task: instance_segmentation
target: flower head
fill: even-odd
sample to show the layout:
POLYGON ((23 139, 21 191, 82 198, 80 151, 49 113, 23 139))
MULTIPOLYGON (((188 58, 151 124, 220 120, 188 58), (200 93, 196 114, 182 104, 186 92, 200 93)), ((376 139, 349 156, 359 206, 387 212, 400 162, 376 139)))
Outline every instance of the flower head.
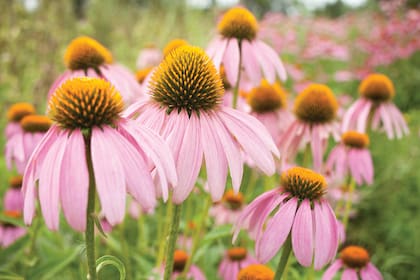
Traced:
MULTIPOLYGON (((25 228, 9 222, 0 222, 0 247, 7 247, 14 243, 17 240, 26 234, 27 232, 25 228)), ((15 210, 8 210, 4 211, 3 215, 10 219, 16 220, 21 219, 21 211, 15 210)))
POLYGON ((28 115, 23 118, 20 122, 22 128, 24 132, 32 133, 43 132, 47 132, 49 128, 50 128, 52 124, 52 120, 49 117, 41 115, 28 115))
POLYGON ((5 192, 3 200, 4 202, 4 209, 8 211, 18 211, 22 212, 23 208, 23 197, 21 189, 22 183, 22 176, 20 175, 16 175, 18 176, 14 176, 9 179, 9 189, 5 192))
POLYGON ((218 26, 219 33, 223 36, 227 38, 235 38, 241 40, 245 39, 249 41, 254 40, 258 31, 258 23, 254 15, 250 11, 243 7, 234 7, 227 11, 223 16, 218 26))
POLYGON ((376 102, 390 101, 394 97, 395 93, 395 89, 393 84, 391 80, 385 75, 377 73, 375 73, 367 76, 361 83, 359 87, 359 93, 361 96, 376 102))
POLYGON ((369 137, 367 134, 358 132, 356 131, 348 131, 342 134, 342 140, 343 144, 349 147, 354 148, 358 148, 360 149, 367 148, 369 144, 369 137))
POLYGON ((228 190, 224 195, 221 201, 215 204, 210 210, 210 215, 214 217, 215 223, 219 225, 228 224, 232 224, 236 221, 238 216, 241 212, 245 205, 244 200, 243 194, 240 192, 236 193, 232 190, 228 190))
POLYGON ((282 87, 277 83, 271 84, 266 80, 262 80, 260 85, 252 89, 247 95, 247 101, 251 108, 253 112, 262 113, 275 111, 287 107, 287 100, 286 93, 282 87))
POLYGON ((242 247, 235 247, 227 250, 224 257, 219 266, 218 273, 222 279, 226 280, 233 279, 237 279, 240 270, 252 264, 259 263, 254 258, 250 256, 250 255, 246 249, 242 247))
POLYGON ((334 257, 338 246, 338 227, 336 218, 327 200, 323 198, 326 187, 326 182, 322 175, 301 167, 294 167, 283 173, 280 188, 262 194, 244 209, 237 222, 234 235, 234 241, 239 233, 240 228, 245 227, 256 240, 256 251, 257 259, 264 263, 273 258, 290 235, 293 251, 298 262, 304 266, 311 266, 313 262, 315 269, 320 269, 334 257), (270 214, 276 209, 278 210, 271 219, 270 214))
POLYGON ((141 69, 136 72, 136 78, 139 84, 141 84, 145 81, 148 76, 152 71, 155 68, 153 67, 149 67, 141 69))
POLYGON ((164 57, 165 57, 171 53, 171 52, 180 47, 183 46, 189 45, 187 41, 183 39, 179 39, 177 38, 172 40, 168 43, 167 43, 163 50, 163 53, 164 57))
POLYGON ((20 120, 24 117, 28 115, 35 114, 35 109, 33 105, 29 103, 23 103, 16 103, 12 105, 9 109, 7 113, 7 117, 9 122, 20 122, 20 120))
POLYGON ((252 264, 240 270, 237 280, 273 280, 274 278, 274 272, 268 267, 264 265, 260 264, 252 264))

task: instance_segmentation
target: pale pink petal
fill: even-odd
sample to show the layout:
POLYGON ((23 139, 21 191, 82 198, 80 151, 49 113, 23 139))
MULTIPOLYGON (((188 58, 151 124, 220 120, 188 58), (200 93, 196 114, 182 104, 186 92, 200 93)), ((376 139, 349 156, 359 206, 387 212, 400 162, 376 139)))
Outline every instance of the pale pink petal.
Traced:
POLYGON ((378 269, 371 263, 368 263, 364 268, 360 270, 360 275, 362 280, 381 280, 383 279, 382 275, 378 269))
POLYGON ((270 60, 265 57, 264 52, 265 50, 260 48, 260 47, 255 40, 251 44, 254 55, 258 60, 259 63, 262 68, 264 75, 265 79, 270 83, 274 83, 275 81, 276 75, 276 71, 270 60))
POLYGON ((290 232, 294 219, 298 202, 296 198, 293 198, 280 207, 278 211, 268 223, 266 228, 260 239, 256 242, 256 252, 257 258, 260 262, 265 263, 275 256, 276 254, 283 245, 290 232))
POLYGON ((52 144, 47 153, 40 169, 39 184, 39 197, 42 213, 47 227, 52 230, 57 230, 59 226, 59 204, 60 190, 62 182, 61 175, 62 177, 61 166, 64 160, 63 157, 67 142, 67 135, 61 133, 57 138, 53 144, 52 144))
POLYGON ((312 260, 314 247, 313 240, 313 232, 312 213, 310 203, 308 199, 304 199, 300 205, 296 213, 295 219, 293 223, 292 232, 292 240, 293 250, 296 258, 301 265, 308 267, 312 265, 312 260))
POLYGON ((223 195, 225 189, 227 173, 228 168, 227 165, 227 160, 222 145, 220 141, 217 137, 213 130, 213 119, 211 115, 205 114, 201 114, 200 116, 201 136, 205 159, 206 165, 207 177, 210 194, 211 194, 213 201, 217 201, 221 199, 223 195))
POLYGON ((357 117, 358 117, 357 126, 357 130, 360 132, 365 133, 367 125, 369 113, 370 113, 372 105, 373 105, 372 102, 368 101, 369 102, 366 102, 363 108, 357 117))
POLYGON ((213 43, 214 52, 210 53, 209 52, 210 59, 211 57, 216 68, 217 69, 219 69, 223 59, 225 51, 229 41, 236 41, 236 39, 232 39, 228 40, 228 39, 217 38, 213 43))
POLYGON ((321 140, 320 129, 317 125, 312 126, 311 137, 311 147, 313 158, 313 169, 319 173, 322 167, 323 152, 321 140))
POLYGON ((89 184, 89 175, 86 160, 86 155, 84 138, 80 130, 74 130, 69 136, 64 154, 61 168, 60 195, 64 215, 68 223, 75 229, 79 231, 84 231, 86 226, 86 214, 88 194, 89 184))
POLYGON ((265 55, 267 60, 271 62, 274 67, 276 71, 279 78, 284 82, 287 78, 287 74, 285 68, 278 55, 272 48, 263 42, 262 41, 258 41, 255 43, 257 43, 263 55, 265 55))
POLYGON ((247 40, 243 40, 242 42, 241 51, 242 61, 243 67, 248 77, 252 80, 253 84, 257 84, 260 83, 261 79, 261 69, 256 58, 253 53, 252 47, 249 41, 247 40))
POLYGON ((339 259, 335 261, 331 264, 331 265, 324 273, 322 277, 322 280, 332 280, 337 273, 338 271, 343 265, 342 261, 339 259))
POLYGON ((91 145, 91 151, 96 187, 99 197, 101 203, 101 207, 105 217, 112 226, 119 223, 123 220, 125 212, 126 192, 124 169, 122 165, 121 160, 118 152, 112 143, 108 138, 109 134, 104 132, 99 128, 92 128, 91 145))
POLYGON ((347 268, 347 270, 346 268, 342 274, 341 280, 358 280, 358 276, 356 270, 355 270, 351 268, 347 268))
POLYGON ((228 44, 226 48, 225 53, 223 57, 223 63, 227 78, 231 85, 235 85, 237 81, 239 69, 239 57, 240 53, 239 48, 239 44, 237 40, 231 39, 228 44))
POLYGON ((395 138, 394 137, 394 132, 392 126, 392 122, 389 115, 388 114, 385 109, 385 107, 380 105, 377 109, 378 110, 379 110, 384 128, 388 138, 391 139, 395 138))

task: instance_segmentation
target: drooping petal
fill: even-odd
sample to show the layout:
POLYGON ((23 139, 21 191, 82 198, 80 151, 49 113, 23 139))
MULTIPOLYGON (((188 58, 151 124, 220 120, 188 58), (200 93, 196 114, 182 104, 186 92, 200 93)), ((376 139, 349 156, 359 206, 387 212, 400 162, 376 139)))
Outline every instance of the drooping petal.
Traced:
POLYGON ((314 247, 313 242, 313 232, 312 213, 310 203, 308 199, 304 199, 297 210, 295 218, 292 229, 292 240, 293 250, 297 260, 302 266, 308 267, 312 265, 312 260, 314 247))
POLYGON ((261 68, 258 63, 258 61, 254 55, 253 54, 252 46, 251 45, 249 41, 243 39, 242 44, 242 59, 244 70, 248 77, 254 83, 252 84, 256 84, 260 83, 261 79, 261 68))
POLYGON ((106 218, 111 225, 115 225, 123 220, 125 212, 126 192, 124 168, 119 157, 119 153, 108 138, 108 131, 101 131, 101 129, 96 127, 92 129, 91 144, 91 151, 96 187, 101 204, 102 210, 106 218))
POLYGON ((338 271, 343 265, 342 261, 339 259, 335 261, 331 264, 331 265, 324 273, 322 277, 322 280, 332 280, 338 271))
POLYGON ((296 213, 297 203, 298 203, 296 198, 293 198, 280 207, 278 211, 268 223, 266 228, 264 232, 261 237, 257 240, 256 247, 256 252, 257 258, 260 262, 265 263, 275 256, 278 251, 283 245, 290 232, 294 219, 296 213))
POLYGON ((265 43, 261 41, 257 41, 258 46, 261 51, 262 54, 265 55, 266 59, 273 65, 276 71, 279 78, 284 82, 287 78, 287 74, 285 68, 278 55, 272 48, 265 43))
POLYGON ((315 124, 312 128, 311 135, 311 147, 313 158, 313 167, 315 171, 320 172, 321 168, 322 168, 323 152, 321 137, 320 132, 320 128, 316 125, 315 124))
POLYGON ((345 269, 342 275, 341 280, 358 280, 358 276, 356 271, 355 270, 351 268, 346 268, 348 269, 345 269))
POLYGON ((229 82, 233 85, 235 85, 237 81, 239 69, 239 57, 240 53, 239 48, 239 44, 237 40, 230 39, 228 45, 227 45, 223 59, 223 63, 227 78, 229 82))
POLYGON ((229 40, 220 38, 216 38, 211 45, 214 49, 208 49, 209 56, 211 57, 216 68, 217 69, 219 69, 223 59, 225 51, 229 41, 236 41, 235 39, 231 39, 229 40))
POLYGON ((365 105, 361 111, 358 116, 357 127, 357 131, 364 133, 366 132, 367 123, 368 121, 368 117, 372 107, 372 103, 370 102, 366 102, 365 105))
POLYGON ((84 138, 80 130, 74 130, 68 138, 66 147, 63 158, 64 158, 61 168, 60 189, 60 197, 64 215, 68 223, 77 231, 84 231, 86 226, 86 213, 88 196, 89 182, 89 175, 86 160, 86 154, 84 138))
POLYGON ((264 73, 264 75, 267 81, 271 84, 275 82, 276 74, 276 72, 275 68, 269 59, 263 54, 265 50, 260 48, 260 45, 255 41, 254 40, 251 44, 254 54, 258 60, 259 63, 264 73))
POLYGON ((360 275, 362 280, 381 280, 383 279, 382 275, 378 269, 371 263, 369 262, 364 268, 360 270, 360 275))

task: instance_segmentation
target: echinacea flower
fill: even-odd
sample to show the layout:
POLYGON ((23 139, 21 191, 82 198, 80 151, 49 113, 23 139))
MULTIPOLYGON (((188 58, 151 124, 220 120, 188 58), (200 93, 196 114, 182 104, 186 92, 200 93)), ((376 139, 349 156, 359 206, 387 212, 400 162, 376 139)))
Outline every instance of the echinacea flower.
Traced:
POLYGON ((23 195, 21 190, 22 182, 22 175, 18 175, 11 178, 10 177, 9 184, 9 189, 5 192, 3 200, 4 209, 8 211, 17 211, 22 212, 23 210, 23 195))
POLYGON ((367 76, 360 84, 359 89, 360 98, 348 109, 343 118, 343 131, 354 130, 365 133, 369 122, 373 130, 378 130, 381 124, 385 131, 389 139, 400 138, 404 135, 408 134, 409 130, 403 116, 396 106, 391 101, 395 94, 395 89, 391 80, 386 75, 374 73, 367 76))
POLYGON ((233 224, 237 219, 243 208, 245 207, 243 195, 241 192, 236 193, 229 189, 224 195, 221 201, 219 202, 210 209, 209 214, 210 216, 214 217, 216 225, 233 224))
POLYGON ((315 171, 320 171, 322 166, 323 156, 328 139, 331 133, 336 141, 339 137, 339 125, 336 119, 338 104, 334 95, 330 88, 325 85, 319 84, 311 84, 302 91, 296 98, 294 106, 294 111, 296 118, 283 134, 279 142, 280 149, 283 155, 283 160, 292 160, 300 147, 305 146, 309 143, 311 148, 313 160, 313 167, 315 171))
POLYGON ((178 185, 174 188, 173 201, 177 204, 182 203, 192 190, 197 179, 203 160, 204 154, 209 191, 214 201, 220 200, 225 190, 226 180, 229 166, 234 191, 239 191, 243 170, 243 164, 242 153, 250 157, 265 174, 273 174, 275 170, 273 155, 278 156, 278 151, 270 135, 264 126, 253 117, 247 114, 221 105, 221 99, 223 95, 222 81, 213 64, 204 51, 197 47, 189 46, 182 46, 171 52, 158 67, 154 73, 150 85, 151 98, 147 100, 139 100, 128 108, 126 112, 129 117, 135 117, 138 123, 146 126, 157 132, 165 138, 171 149, 174 156, 178 177, 178 185))
POLYGON ((134 76, 131 72, 123 66, 114 62, 111 52, 97 41, 87 36, 80 36, 71 41, 66 50, 64 57, 65 64, 68 70, 58 77, 50 88, 48 94, 48 98, 51 98, 52 94, 68 79, 76 77, 85 77, 102 78, 110 82, 118 91, 122 95, 124 102, 129 103, 141 95, 141 89, 134 76))
POLYGON ((359 246, 351 245, 341 250, 339 259, 333 262, 329 268, 325 272, 321 280, 332 280, 339 270, 343 268, 344 270, 341 276, 341 280, 355 280, 359 279, 364 280, 382 280, 383 278, 381 274, 377 268, 370 262, 370 258, 369 254, 365 248, 359 246))
POLYGON ((287 109, 287 98, 286 93, 279 83, 277 82, 271 84, 266 80, 262 80, 260 85, 251 89, 251 91, 247 93, 246 99, 251 109, 251 115, 255 116, 260 121, 265 125, 276 143, 278 142, 280 137, 285 131, 293 120, 293 115, 287 109))
POLYGON ((37 115, 27 115, 21 119, 20 124, 22 131, 21 133, 16 133, 7 140, 6 145, 5 152, 6 164, 8 169, 12 169, 13 163, 19 173, 23 174, 27 163, 33 151, 38 144, 44 136, 50 127, 52 122, 47 116, 37 115))
POLYGON ((314 268, 319 269, 333 259, 337 251, 339 234, 335 215, 328 202, 323 196, 326 190, 326 182, 323 176, 308 169, 300 167, 294 167, 283 173, 280 187, 262 194, 246 207, 238 219, 235 229, 233 240, 236 240, 241 228, 246 228, 256 240, 256 255, 258 260, 265 263, 275 256, 290 234, 294 254, 298 262, 305 267, 311 266, 314 262, 314 268), (269 217, 275 209, 279 209, 270 220, 269 217))
POLYGON ((174 38, 176 39, 173 39, 167 43, 163 50, 163 56, 165 57, 171 53, 174 50, 182 46, 190 45, 189 44, 186 40, 178 38, 174 38))
MULTIPOLYGON (((23 227, 7 222, 0 222, 0 247, 8 247, 27 233, 27 230, 23 227)), ((17 219, 21 218, 21 211, 6 211, 2 214, 7 217, 13 219, 17 219)))
POLYGON ((149 130, 120 116, 124 106, 121 96, 110 83, 102 79, 82 77, 68 80, 61 85, 52 96, 49 102, 49 114, 54 123, 33 153, 26 168, 23 181, 24 203, 24 220, 28 225, 34 217, 36 191, 38 193, 42 214, 49 229, 56 230, 59 224, 59 205, 61 204, 66 220, 75 230, 84 231, 86 226, 86 214, 89 188, 94 188, 98 193, 103 215, 112 226, 123 221, 126 205, 126 192, 130 193, 144 208, 153 208, 156 203, 155 188, 151 172, 155 169, 161 183, 161 192, 167 193, 168 183, 176 183, 176 175, 172 158, 169 149, 162 139, 149 130))
POLYGON ((227 11, 223 16, 218 25, 218 30, 220 35, 211 42, 207 49, 208 55, 212 58, 217 69, 223 64, 229 81, 232 85, 236 84, 238 76, 240 61, 248 77, 254 84, 258 84, 263 76, 271 83, 275 82, 277 75, 281 80, 285 80, 287 76, 285 69, 277 53, 269 46, 256 38, 258 31, 258 22, 252 13, 244 7, 234 7, 227 11), (262 69, 264 75, 260 74, 262 69))
POLYGON ((342 142, 332 149, 327 161, 326 167, 334 172, 336 177, 344 178, 349 174, 359 186, 365 183, 369 185, 373 183, 374 170, 371 155, 367 147, 369 144, 369 138, 367 134, 361 133, 354 131, 347 131, 342 136, 342 142))
POLYGON ((239 274, 238 275, 237 280, 273 280, 275 275, 273 271, 268 267, 264 265, 260 264, 252 264, 240 270, 239 274))
POLYGON ((226 280, 237 279, 240 270, 252 264, 257 264, 258 262, 257 260, 250 256, 246 249, 242 247, 234 247, 226 251, 225 256, 219 265, 218 274, 222 279, 226 280))
POLYGON ((29 103, 21 102, 23 103, 16 103, 12 105, 9 109, 7 113, 8 123, 5 129, 5 136, 6 140, 7 140, 17 133, 21 133, 23 132, 21 127, 20 122, 25 116, 35 114, 35 109, 33 105, 29 103))

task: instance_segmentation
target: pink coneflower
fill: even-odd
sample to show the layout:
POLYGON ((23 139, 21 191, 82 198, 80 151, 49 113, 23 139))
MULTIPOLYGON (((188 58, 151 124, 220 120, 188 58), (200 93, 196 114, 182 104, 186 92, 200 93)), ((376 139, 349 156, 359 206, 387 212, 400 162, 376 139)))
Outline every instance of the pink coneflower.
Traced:
POLYGON ((5 131, 6 140, 7 140, 17 133, 23 133, 20 123, 20 122, 25 116, 35 114, 35 109, 33 105, 29 103, 23 103, 16 103, 12 105, 9 109, 7 113, 8 123, 6 126, 5 131))
POLYGON ((220 35, 210 43, 207 52, 214 62, 217 70, 223 62, 229 82, 233 85, 237 83, 240 61, 246 74, 255 84, 259 83, 262 77, 261 68, 265 78, 271 83, 275 82, 277 75, 280 79, 285 80, 287 75, 284 67, 277 53, 269 46, 256 38, 258 30, 258 22, 252 13, 244 7, 234 7, 225 13, 219 23, 218 28, 220 35))
POLYGON ((9 189, 5 192, 4 197, 4 209, 8 211, 17 211, 22 212, 23 210, 23 195, 21 190, 22 182, 22 175, 18 175, 11 178, 10 177, 9 184, 9 189))
POLYGON ((219 225, 228 224, 232 224, 236 221, 238 217, 245 205, 243 196, 240 192, 235 194, 232 190, 228 190, 224 195, 222 200, 211 208, 209 212, 210 216, 214 217, 215 221, 215 224, 219 225))
POLYGON ((59 204, 61 203, 66 220, 76 230, 85 231, 88 196, 92 189, 98 192, 103 214, 112 226, 123 221, 126 205, 126 192, 130 193, 145 209, 155 207, 156 200, 155 189, 151 172, 154 164, 161 183, 161 192, 167 193, 168 183, 176 183, 176 176, 170 151, 162 139, 148 129, 138 125, 134 127, 132 122, 120 116, 124 106, 121 96, 110 83, 102 79, 84 78, 72 78, 61 85, 56 91, 49 101, 49 113, 54 123, 33 153, 24 174, 23 189, 25 202, 24 209, 24 221, 31 224, 35 209, 36 186, 37 186, 42 213, 49 229, 57 230, 59 223, 59 204))
POLYGON ((210 193, 214 201, 220 200, 225 190, 226 180, 229 166, 233 188, 237 192, 240 186, 243 172, 243 164, 242 153, 251 158, 264 173, 273 174, 275 170, 273 155, 278 156, 278 152, 267 130, 259 121, 245 113, 220 105, 223 94, 222 82, 213 64, 204 51, 199 48, 190 46, 182 46, 171 52, 158 67, 153 75, 150 87, 151 99, 137 102, 127 109, 127 116, 137 117, 137 123, 146 125, 164 137, 172 150, 177 168, 178 184, 174 189, 173 200, 176 204, 182 203, 192 190, 197 179, 204 157, 206 166, 208 185, 210 193))
POLYGON ((48 94, 48 98, 50 98, 57 88, 61 86, 68 79, 76 77, 85 77, 102 78, 110 82, 121 94, 125 102, 129 103, 141 95, 141 89, 134 76, 131 71, 125 68, 124 66, 114 63, 112 55, 108 49, 92 38, 85 36, 81 36, 74 39, 68 46, 64 58, 65 63, 68 70, 58 77, 50 88, 48 94))
POLYGON ((256 255, 258 260, 265 263, 275 256, 287 239, 291 238, 291 242, 296 259, 302 265, 308 267, 314 263, 314 268, 319 269, 332 260, 336 253, 338 242, 338 234, 337 221, 334 213, 329 204, 323 197, 326 187, 326 183, 324 177, 308 169, 298 167, 294 167, 282 174, 282 182, 280 188, 266 192, 258 197, 244 209, 238 220, 235 228, 234 239, 236 239, 241 228, 249 229, 250 234, 256 237, 256 255), (277 213, 269 220, 270 213, 278 208, 277 213))
MULTIPOLYGON (((0 247, 7 247, 14 243, 17 240, 23 236, 27 233, 26 229, 23 227, 18 226, 14 224, 6 222, 0 222, 0 247)), ((5 210, 4 215, 5 216, 12 219, 17 219, 21 217, 21 212, 19 211, 6 211, 5 210)))
POLYGON ((383 278, 381 274, 377 268, 370 262, 370 258, 369 254, 365 248, 358 246, 351 245, 344 248, 340 253, 340 258, 333 262, 331 266, 326 270, 321 280, 332 280, 337 273, 341 268, 345 268, 341 276, 341 280, 355 280, 359 279, 364 280, 382 280, 383 278))
POLYGON ((161 61, 163 56, 162 57, 162 52, 152 44, 148 46, 147 46, 143 49, 140 52, 137 59, 136 64, 137 69, 141 69, 150 68, 157 66, 161 61))
POLYGON ((8 168, 12 170, 13 162, 19 173, 23 174, 27 163, 31 155, 35 148, 44 136, 50 127, 52 122, 47 116, 33 115, 28 115, 21 119, 20 124, 22 129, 22 133, 16 133, 11 137, 7 140, 6 145, 5 151, 6 155, 6 163, 8 168))
POLYGON ((327 141, 331 134, 337 139, 339 138, 339 125, 335 119, 338 107, 338 104, 334 95, 330 88, 321 84, 311 84, 300 93, 295 100, 294 111, 296 118, 284 133, 279 142, 280 149, 283 155, 283 160, 292 160, 296 154, 299 148, 310 144, 313 160, 313 169, 320 172, 322 165, 324 152, 326 147, 327 141))
POLYGON ((395 105, 391 101, 395 94, 394 86, 391 80, 386 76, 382 74, 370 74, 362 81, 359 87, 359 93, 361 97, 350 107, 344 116, 343 121, 343 131, 352 130, 356 130, 360 132, 365 132, 369 123, 370 123, 373 130, 378 130, 381 123, 389 139, 393 139, 394 137, 401 138, 404 134, 408 134, 409 130, 403 116, 395 105))
POLYGON ((222 279, 226 280, 237 279, 240 270, 252 264, 256 264, 259 262, 249 255, 246 249, 242 247, 233 247, 235 248, 228 249, 224 257, 219 266, 218 274, 222 279))
POLYGON ((238 275, 237 280, 273 280, 275 275, 273 271, 268 267, 264 265, 260 264, 252 264, 240 270, 239 274, 238 275))
POLYGON ((361 133, 354 131, 347 131, 342 136, 342 142, 332 149, 326 164, 327 169, 332 170, 338 178, 344 178, 348 175, 351 175, 359 186, 364 183, 371 185, 373 181, 374 170, 371 155, 367 147, 369 144, 369 138, 367 134, 361 133))
POLYGON ((262 80, 260 85, 252 89, 247 95, 247 101, 251 109, 251 114, 264 124, 273 138, 275 142, 278 142, 281 136, 285 131, 293 120, 293 115, 287 109, 287 97, 286 93, 279 83, 276 82, 271 84, 266 80, 262 80))

